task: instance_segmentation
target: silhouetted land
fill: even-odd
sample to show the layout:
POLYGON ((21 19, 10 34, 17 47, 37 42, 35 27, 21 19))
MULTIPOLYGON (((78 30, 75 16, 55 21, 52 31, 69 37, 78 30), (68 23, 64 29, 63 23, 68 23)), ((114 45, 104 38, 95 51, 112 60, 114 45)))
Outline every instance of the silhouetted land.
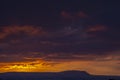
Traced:
POLYGON ((63 72, 38 72, 40 73, 36 72, 27 72, 29 73, 25 72, 16 72, 2 73, 0 75, 0 80, 120 80, 120 76, 102 76, 98 75, 100 76, 96 75, 91 75, 84 71, 65 71, 63 72))

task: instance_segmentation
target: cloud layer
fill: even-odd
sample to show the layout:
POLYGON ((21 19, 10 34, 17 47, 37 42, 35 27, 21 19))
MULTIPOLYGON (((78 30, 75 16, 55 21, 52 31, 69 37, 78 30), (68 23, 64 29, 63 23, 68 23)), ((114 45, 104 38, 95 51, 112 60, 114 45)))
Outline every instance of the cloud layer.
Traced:
MULTIPOLYGON (((102 55, 106 55, 106 57, 103 57, 103 59, 109 57, 109 55, 111 55, 115 56, 120 54, 114 52, 119 51, 120 45, 118 42, 109 40, 107 32, 109 32, 107 27, 103 25, 97 25, 91 26, 93 25, 86 27, 83 26, 79 27, 74 27, 70 26, 68 27, 64 27, 60 29, 52 31, 45 30, 43 27, 27 26, 9 26, 1 28, 1 40, 0 47, 1 49, 0 54, 6 56, 1 56, 2 59, 0 59, 4 62, 5 59, 3 58, 7 58, 9 62, 9 58, 14 60, 14 58, 10 57, 9 56, 9 55, 13 55, 20 54, 26 57, 30 57, 33 56, 37 58, 43 58, 46 60, 63 60, 64 62, 64 59, 73 60, 96 60, 98 59, 99 61, 99 57, 96 56, 98 56, 102 57, 102 55), (33 53, 33 54, 31 54, 29 53, 33 53), (36 54, 34 54, 34 53, 38 53, 36 54), (83 56, 84 54, 84 58, 83 56), (111 53, 112 52, 114 53, 111 53)), ((21 58, 20 60, 25 60, 21 58)), ((17 57, 15 57, 16 59, 17 61, 17 57)), ((19 62, 19 59, 18 60, 19 62)), ((102 59, 101 60, 102 62, 102 59)))

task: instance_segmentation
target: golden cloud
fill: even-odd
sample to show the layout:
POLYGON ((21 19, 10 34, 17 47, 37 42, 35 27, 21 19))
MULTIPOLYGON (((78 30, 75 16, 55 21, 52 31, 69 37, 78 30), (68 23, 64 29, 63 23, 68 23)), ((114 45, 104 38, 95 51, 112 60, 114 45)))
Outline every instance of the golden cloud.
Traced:
POLYGON ((32 72, 37 71, 38 72, 43 71, 47 71, 44 69, 48 69, 52 67, 54 63, 53 62, 49 62, 39 59, 35 61, 22 62, 18 62, 4 63, 0 63, 1 67, 0 65, 0 71, 3 72, 12 72, 10 71, 14 72, 12 71, 17 72, 32 72))

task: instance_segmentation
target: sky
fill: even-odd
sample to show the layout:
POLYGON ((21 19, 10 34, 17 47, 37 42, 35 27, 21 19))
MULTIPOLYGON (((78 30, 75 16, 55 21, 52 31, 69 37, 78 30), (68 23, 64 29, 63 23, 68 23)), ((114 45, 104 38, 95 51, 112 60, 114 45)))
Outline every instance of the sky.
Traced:
POLYGON ((108 1, 100 0, 46 0, 9 0, 0 1, 0 72, 56 72, 68 70, 75 70, 86 71, 92 74, 101 75, 120 75, 120 25, 119 21, 120 17, 120 9, 119 11, 120 5, 118 0, 115 1, 111 0, 108 1))

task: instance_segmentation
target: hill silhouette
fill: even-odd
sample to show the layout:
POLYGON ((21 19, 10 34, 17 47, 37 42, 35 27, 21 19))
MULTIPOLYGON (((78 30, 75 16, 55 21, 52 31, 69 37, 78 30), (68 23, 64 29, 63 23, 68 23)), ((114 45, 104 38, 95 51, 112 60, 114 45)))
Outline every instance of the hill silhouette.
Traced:
POLYGON ((0 76, 0 80, 120 80, 120 76, 99 76, 101 75, 97 76, 98 75, 92 75, 84 71, 69 70, 71 71, 56 72, 15 72, 1 73, 0 76))

